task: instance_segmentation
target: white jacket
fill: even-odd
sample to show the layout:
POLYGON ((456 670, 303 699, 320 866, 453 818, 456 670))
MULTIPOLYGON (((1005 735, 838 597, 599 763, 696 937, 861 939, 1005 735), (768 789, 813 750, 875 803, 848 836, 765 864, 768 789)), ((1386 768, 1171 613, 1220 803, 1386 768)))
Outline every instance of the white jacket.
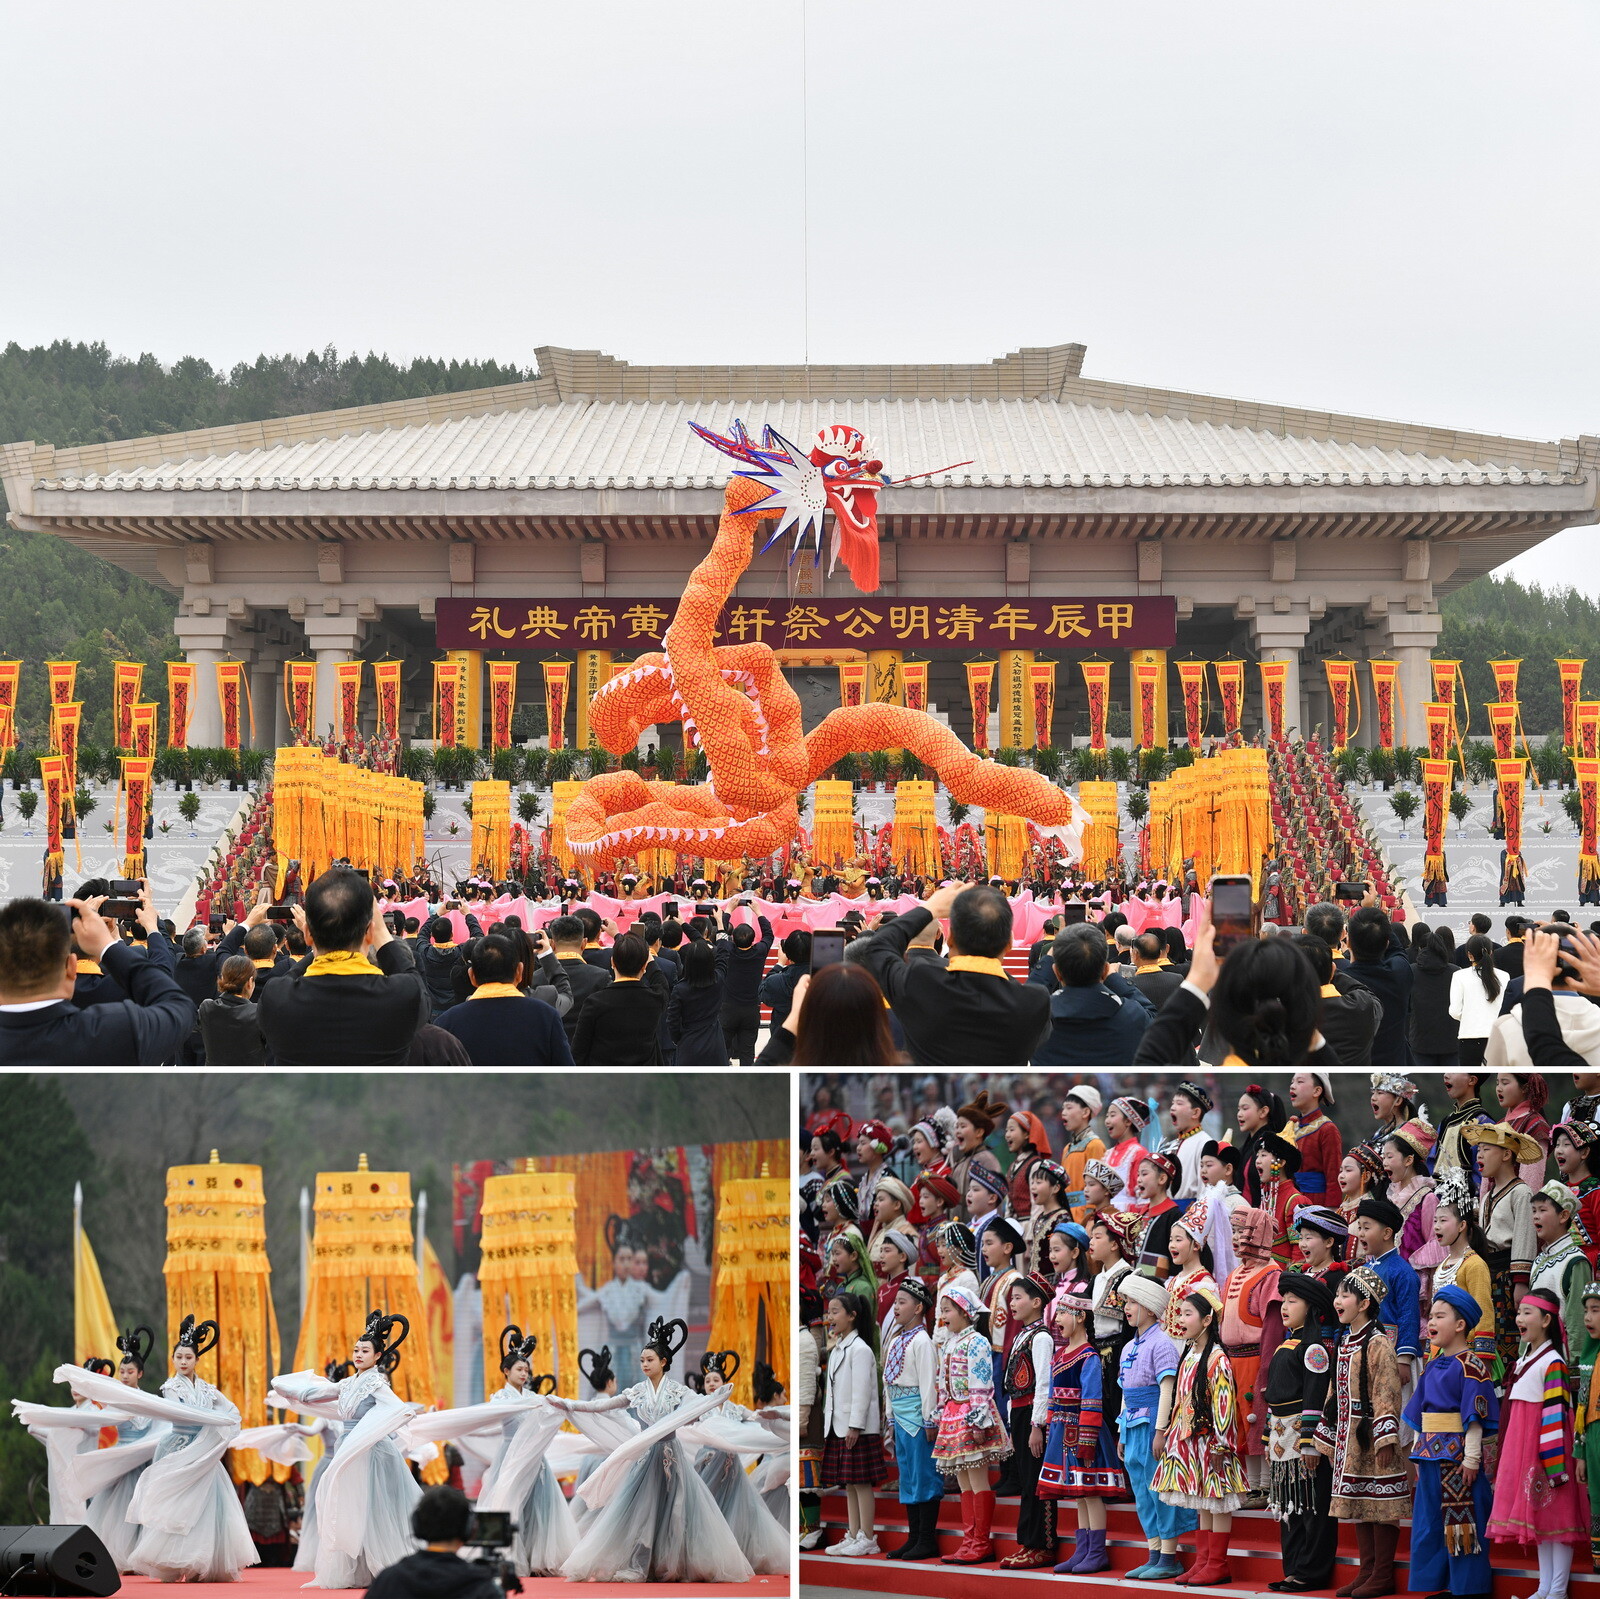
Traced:
POLYGON ((852 1427, 867 1435, 881 1432, 878 1368, 871 1349, 854 1331, 836 1343, 828 1358, 824 1421, 824 1436, 844 1436, 852 1427))
POLYGON ((1473 967, 1469 966, 1458 970, 1453 974, 1450 987, 1449 1014, 1458 1021, 1458 1036, 1466 1039, 1487 1038, 1499 1013, 1507 979, 1506 973, 1497 971, 1500 983, 1500 990, 1493 999, 1487 997, 1481 977, 1473 967))
POLYGON ((795 1344, 794 1363, 796 1384, 795 1401, 803 1410, 815 1404, 818 1394, 818 1371, 820 1360, 817 1338, 810 1328, 802 1327, 795 1344))
MULTIPOLYGON (((906 1350, 903 1367, 897 1383, 898 1387, 915 1388, 920 1391, 924 1425, 933 1425, 938 1417, 936 1390, 936 1357, 935 1346, 925 1330, 918 1328, 920 1335, 912 1339, 906 1350)), ((883 1406, 885 1417, 889 1416, 891 1410, 885 1377, 885 1389, 883 1406)))

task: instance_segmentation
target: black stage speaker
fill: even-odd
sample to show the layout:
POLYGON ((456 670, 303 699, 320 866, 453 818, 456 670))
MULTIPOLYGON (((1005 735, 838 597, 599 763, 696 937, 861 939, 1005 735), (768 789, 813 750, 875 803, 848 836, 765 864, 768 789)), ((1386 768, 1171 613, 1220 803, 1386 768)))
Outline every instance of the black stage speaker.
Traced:
POLYGON ((113 1560, 103 1543, 86 1525, 59 1526, 0 1526, 0 1592, 7 1596, 22 1595, 88 1596, 92 1599, 104 1599, 120 1590, 120 1578, 113 1560))

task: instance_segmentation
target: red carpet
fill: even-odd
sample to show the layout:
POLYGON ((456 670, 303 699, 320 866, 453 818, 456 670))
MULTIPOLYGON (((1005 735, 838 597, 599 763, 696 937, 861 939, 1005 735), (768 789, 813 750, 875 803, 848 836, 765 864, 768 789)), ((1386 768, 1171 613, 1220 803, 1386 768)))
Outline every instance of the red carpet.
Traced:
MULTIPOLYGON (((283 1568, 256 1568, 246 1570, 239 1584, 164 1584, 138 1576, 123 1577, 121 1593, 131 1599, 261 1599, 316 1599, 323 1590, 301 1590, 307 1574, 283 1568)), ((573 1583, 557 1579, 523 1578, 523 1593, 530 1599, 562 1595, 593 1599, 609 1596, 671 1595, 675 1599, 690 1599, 694 1596, 757 1596, 774 1599, 791 1591, 788 1577, 756 1577, 744 1584, 573 1583)))

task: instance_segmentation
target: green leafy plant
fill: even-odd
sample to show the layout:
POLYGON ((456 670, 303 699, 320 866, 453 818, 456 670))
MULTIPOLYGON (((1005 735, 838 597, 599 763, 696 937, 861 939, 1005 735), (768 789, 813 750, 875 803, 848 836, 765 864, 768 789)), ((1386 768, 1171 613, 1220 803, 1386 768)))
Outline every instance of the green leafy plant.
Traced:
POLYGON ((30 822, 35 814, 39 803, 39 793, 31 788, 25 788, 19 793, 18 802, 20 812, 26 822, 30 822))
POLYGON ((858 783, 860 779, 860 763, 856 754, 847 752, 834 764, 833 773, 836 780, 858 783))
POLYGON ((1064 754, 1060 748, 1051 744, 1037 746, 1033 753, 1033 763, 1034 769, 1052 781, 1059 779, 1064 763, 1064 754))
POLYGON ((542 746, 532 746, 521 751, 524 780, 535 787, 543 787, 547 781, 550 751, 542 746))
POLYGON ((927 776, 927 771, 921 759, 908 749, 902 752, 900 764, 900 780, 912 781, 925 780, 927 776))
POLYGON ((1019 767, 1021 763, 1021 751, 1016 746, 1003 745, 995 750, 993 758, 998 765, 1009 767, 1019 767))
POLYGON ((1162 781, 1167 775, 1169 764, 1169 752, 1166 748, 1156 747, 1142 750, 1139 756, 1139 777, 1142 782, 1162 781))
POLYGON ((73 798, 73 811, 80 821, 87 819, 97 807, 97 801, 88 790, 80 787, 75 792, 73 798))
POLYGON ((265 750, 251 749, 240 751, 238 757, 238 767, 240 775, 244 780, 252 784, 259 784, 265 775, 269 752, 265 750))
POLYGON ((1130 751, 1125 747, 1118 745, 1111 748, 1108 752, 1107 760, 1110 778, 1119 782, 1127 781, 1132 771, 1132 757, 1130 751))
POLYGON ((658 780, 670 782, 675 780, 678 767, 677 752, 672 746, 662 744, 657 747, 655 763, 658 780))
POLYGON ((950 823, 952 828, 958 827, 966 820, 971 808, 968 804, 952 798, 949 802, 949 809, 950 823))
POLYGON ((426 781, 433 771, 433 752, 418 745, 408 745, 402 750, 399 764, 400 774, 413 781, 426 781))
POLYGON ((1399 789, 1391 794, 1389 803, 1393 812, 1404 828, 1418 808, 1419 800, 1415 790, 1399 789))
POLYGON ((1539 784, 1544 785, 1562 782, 1570 771, 1570 762, 1560 734, 1551 733, 1533 749, 1533 763, 1539 784))
POLYGON ((1404 782, 1418 782, 1421 778, 1421 752, 1413 747, 1397 746, 1393 753, 1396 780, 1404 782))
POLYGON ((1451 792, 1449 799, 1449 814, 1458 822, 1458 834, 1462 829, 1465 819, 1473 808, 1473 801, 1463 790, 1456 789, 1451 792))
POLYGON ((517 812, 523 823, 531 828, 538 818, 541 808, 541 800, 535 792, 528 790, 520 793, 517 798, 517 812))
POLYGON ((867 770, 874 784, 881 786, 887 781, 890 765, 890 756, 886 749, 876 749, 868 752, 866 759, 867 770))
POLYGON ((521 775, 522 765, 522 752, 514 747, 494 751, 491 763, 491 773, 494 780, 511 783, 517 783, 521 775))
POLYGON ((1195 750, 1190 746, 1185 744, 1173 748, 1170 752, 1170 765, 1173 770, 1183 767, 1193 766, 1196 758, 1195 750))
POLYGON ((1149 800, 1147 791, 1141 788, 1134 788, 1128 794, 1126 808, 1129 816, 1137 823, 1142 823, 1149 811, 1149 800))
POLYGON ((1377 747, 1367 753, 1366 762, 1370 780, 1379 783, 1386 791, 1395 779, 1395 764, 1392 752, 1377 747))
POLYGON ((436 811, 437 799, 435 791, 431 786, 424 789, 421 799, 421 809, 425 822, 431 821, 436 811))
POLYGON ((1108 759, 1105 752, 1096 752, 1086 746, 1082 746, 1073 751, 1073 769, 1075 782, 1093 781, 1104 781, 1108 768, 1108 759))
POLYGON ((184 794, 181 799, 179 805, 180 814, 189 825, 192 833, 201 808, 201 803, 199 795, 191 791, 184 794))
POLYGON ((1563 793, 1561 801, 1563 809, 1575 829, 1581 829, 1583 818, 1582 796, 1578 790, 1572 789, 1563 793))
POLYGON ((1341 782, 1348 785, 1358 783, 1361 779, 1362 764, 1360 751, 1351 745, 1333 755, 1333 765, 1335 774, 1341 782))
POLYGON ((576 752, 569 747, 564 746, 548 752, 548 760, 546 769, 549 780, 553 783, 571 780, 576 767, 577 759, 576 752))
POLYGON ((637 772, 641 770, 642 764, 642 759, 636 747, 625 750, 618 759, 619 769, 637 772))

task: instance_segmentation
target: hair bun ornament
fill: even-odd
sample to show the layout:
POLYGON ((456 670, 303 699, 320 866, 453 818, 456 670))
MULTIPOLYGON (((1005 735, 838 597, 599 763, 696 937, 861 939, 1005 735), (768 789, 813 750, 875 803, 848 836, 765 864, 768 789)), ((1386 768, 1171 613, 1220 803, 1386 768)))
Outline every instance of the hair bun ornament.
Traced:
POLYGON ((353 1367, 350 1362, 335 1360, 329 1360, 324 1369, 326 1378, 331 1382, 336 1383, 343 1381, 353 1374, 353 1367))
POLYGON ((686 1322, 676 1318, 669 1321, 663 1318, 658 1318, 647 1328, 646 1345, 656 1350, 668 1364, 688 1342, 688 1328, 686 1322))
POLYGON ((115 1368, 109 1359, 101 1357, 90 1356, 85 1358, 82 1364, 84 1370, 92 1374, 108 1376, 114 1375, 115 1368))
POLYGON ((220 1336, 217 1321, 209 1320, 196 1324, 193 1314, 184 1316, 174 1347, 187 1347, 192 1349, 198 1359, 217 1345, 220 1336))
POLYGON ((629 1219, 613 1213, 606 1220, 604 1233, 609 1253, 614 1256, 621 1248, 633 1246, 633 1239, 629 1219))
POLYGON ((579 1351, 577 1362, 581 1373, 596 1391, 601 1391, 614 1376, 609 1345, 602 1345, 598 1351, 586 1348, 579 1351), (584 1364, 587 1356, 589 1364, 584 1364))
POLYGON ((530 1377, 528 1388, 535 1394, 548 1394, 556 1391, 557 1379, 553 1373, 545 1373, 530 1377))
POLYGON ((123 1356, 143 1368, 153 1350, 155 1339, 152 1330, 142 1324, 120 1334, 116 1340, 116 1346, 123 1356))
POLYGON ((774 1370, 768 1363, 759 1361, 755 1365, 753 1373, 753 1396, 757 1406, 763 1406, 773 1403, 781 1390, 774 1370))
MULTIPOLYGON (((361 1338, 372 1344, 380 1356, 393 1356, 409 1335, 410 1329, 409 1319, 400 1313, 386 1314, 380 1308, 369 1313, 361 1338), (400 1335, 396 1338, 390 1337, 396 1327, 400 1327, 400 1335)), ((392 1365, 384 1369, 392 1369, 392 1365)))

